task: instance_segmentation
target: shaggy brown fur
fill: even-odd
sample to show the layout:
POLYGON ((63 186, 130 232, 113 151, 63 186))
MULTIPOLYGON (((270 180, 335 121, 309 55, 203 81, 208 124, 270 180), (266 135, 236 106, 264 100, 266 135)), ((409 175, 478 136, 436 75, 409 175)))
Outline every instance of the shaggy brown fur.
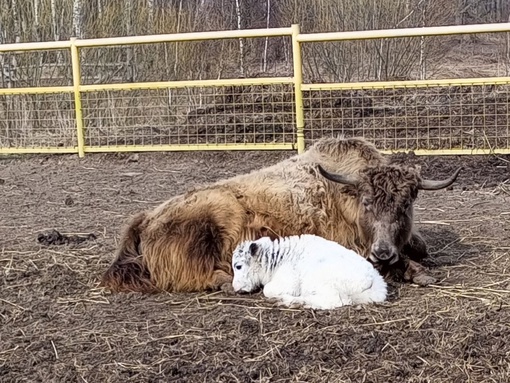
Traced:
POLYGON ((426 256, 426 248, 422 239, 412 231, 412 205, 422 181, 416 169, 390 165, 374 146, 361 139, 325 138, 315 143, 308 151, 266 168, 218 182, 174 197, 153 210, 141 213, 135 217, 123 235, 116 259, 103 276, 101 285, 116 291, 132 290, 145 292, 170 291, 190 292, 210 289, 215 290, 232 281, 231 258, 235 246, 243 240, 256 239, 263 235, 286 236, 301 234, 315 234, 342 244, 384 264, 397 260, 394 265, 400 268, 408 280, 423 274, 424 268, 412 261, 406 261, 407 255, 416 261, 426 256), (331 182, 322 176, 323 169, 349 177, 350 183, 331 182), (395 248, 399 257, 388 256, 387 247, 395 248))

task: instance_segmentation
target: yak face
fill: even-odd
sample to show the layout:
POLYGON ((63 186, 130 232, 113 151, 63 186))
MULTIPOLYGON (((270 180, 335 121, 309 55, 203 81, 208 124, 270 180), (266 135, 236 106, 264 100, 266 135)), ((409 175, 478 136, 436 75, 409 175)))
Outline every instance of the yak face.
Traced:
POLYGON ((410 238, 413 226, 413 204, 417 196, 419 183, 417 174, 413 171, 391 166, 386 166, 377 168, 369 168, 364 171, 359 179, 357 187, 352 190, 358 202, 358 209, 359 225, 366 238, 371 239, 371 244, 369 257, 374 263, 381 262, 388 262, 392 264, 398 260, 398 255, 405 244, 410 238))
POLYGON ((357 223, 364 237, 369 243, 369 252, 368 256, 372 262, 378 263, 382 262, 392 264, 398 261, 400 252, 411 236, 413 227, 413 204, 420 190, 437 190, 448 187, 455 181, 461 169, 457 169, 451 177, 442 181, 425 180, 421 178, 417 169, 413 168, 406 168, 395 165, 386 165, 365 168, 357 175, 345 175, 329 173, 318 164, 318 171, 328 180, 345 185, 345 192, 353 196, 357 203, 357 223))

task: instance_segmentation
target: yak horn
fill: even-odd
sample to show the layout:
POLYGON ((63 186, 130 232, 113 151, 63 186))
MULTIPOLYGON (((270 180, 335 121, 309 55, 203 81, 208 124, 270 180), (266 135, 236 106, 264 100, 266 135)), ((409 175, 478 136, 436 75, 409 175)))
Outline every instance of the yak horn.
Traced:
POLYGON ((462 167, 461 167, 456 170, 452 176, 445 180, 438 181, 436 180, 422 180, 418 188, 421 190, 437 190, 445 188, 449 186, 454 183, 458 175, 462 169, 462 167))
POLYGON ((344 175, 330 173, 323 168, 322 166, 318 164, 317 167, 322 176, 331 181, 338 183, 349 185, 356 185, 357 181, 351 177, 347 176, 342 176, 344 175))

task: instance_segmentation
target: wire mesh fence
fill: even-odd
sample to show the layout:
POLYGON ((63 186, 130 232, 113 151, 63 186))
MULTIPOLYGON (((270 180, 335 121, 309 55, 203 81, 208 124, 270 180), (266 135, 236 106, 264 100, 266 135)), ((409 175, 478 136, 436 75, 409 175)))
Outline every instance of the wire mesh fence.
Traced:
POLYGON ((62 93, 58 94, 32 94, 0 95, 0 148, 24 148, 28 149, 39 148, 71 148, 76 146, 76 123, 73 97, 72 93, 62 93))
POLYGON ((367 138, 384 151, 405 150, 444 153, 510 151, 509 116, 509 76, 510 64, 509 24, 450 27, 446 42, 439 43, 443 31, 428 27, 412 32, 404 30, 396 39, 394 34, 400 30, 358 32, 365 37, 337 33, 332 36, 299 33, 299 27, 228 32, 233 39, 214 41, 208 33, 188 35, 194 41, 180 41, 174 36, 125 37, 120 40, 73 40, 45 51, 49 43, 0 45, 0 153, 27 152, 77 152, 80 156, 89 151, 222 149, 293 148, 303 149, 302 127, 307 144, 324 136, 340 134, 367 138), (461 48, 450 49, 455 28, 462 28, 463 33, 497 32, 484 37, 482 49, 477 36, 461 39, 461 48), (472 73, 463 67, 449 67, 452 62, 472 66, 470 60, 463 59, 468 53, 476 64, 486 63, 482 71, 468 79, 458 78, 472 73), (267 66, 266 53, 278 46, 274 41, 283 43, 282 60, 267 66), (203 60, 204 53, 216 50, 229 55, 229 60, 203 60), (261 65, 249 67, 246 60, 250 58, 261 65), (245 43, 249 37, 259 38, 258 42, 245 43), (449 80, 433 79, 447 74, 449 80))
POLYGON ((362 136, 375 143, 380 150, 467 150, 478 149, 491 150, 510 147, 509 84, 497 85, 480 85, 408 87, 393 87, 378 89, 335 90, 329 89, 304 91, 305 125, 305 140, 312 141, 324 136, 335 134, 342 134, 346 136, 362 136))
MULTIPOLYGON (((294 144, 296 140, 294 90, 291 84, 248 86, 199 87, 85 92, 81 93, 86 147, 145 146, 210 144, 294 144)), ((372 141, 382 150, 491 150, 510 147, 510 84, 488 85, 480 85, 409 87, 342 90, 326 89, 303 91, 305 119, 305 138, 309 143, 323 136, 339 134, 364 137, 372 141)), ((56 94, 0 95, 0 148, 71 148, 77 145, 76 125, 73 93, 56 94)))
POLYGON ((291 144, 295 141, 295 118, 293 85, 289 84, 266 85, 171 88, 90 92, 84 93, 82 101, 85 133, 85 144, 89 147, 109 147, 121 145, 153 146, 164 145, 229 144, 239 143, 244 144, 274 143, 291 144))

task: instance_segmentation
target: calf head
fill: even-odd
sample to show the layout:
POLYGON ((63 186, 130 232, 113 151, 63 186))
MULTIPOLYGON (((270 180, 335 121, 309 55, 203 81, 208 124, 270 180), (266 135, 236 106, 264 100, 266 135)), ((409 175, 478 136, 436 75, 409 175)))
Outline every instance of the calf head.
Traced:
POLYGON ((331 181, 345 185, 344 191, 353 197, 356 202, 356 212, 353 213, 361 235, 368 244, 367 255, 372 262, 393 264, 398 261, 401 250, 411 237, 413 228, 413 204, 420 190, 438 190, 450 186, 456 179, 461 169, 457 169, 449 178, 439 181, 422 179, 417 168, 409 167, 404 167, 396 165, 384 165, 365 168, 355 175, 346 175, 330 173, 318 165, 318 169, 322 176, 331 181))
POLYGON ((263 271, 259 259, 260 254, 263 246, 271 246, 272 240, 268 237, 262 237, 255 241, 245 241, 239 244, 234 250, 232 258, 232 266, 234 274, 232 285, 235 292, 243 292, 248 293, 253 291, 260 287, 262 282, 262 277, 263 271))

